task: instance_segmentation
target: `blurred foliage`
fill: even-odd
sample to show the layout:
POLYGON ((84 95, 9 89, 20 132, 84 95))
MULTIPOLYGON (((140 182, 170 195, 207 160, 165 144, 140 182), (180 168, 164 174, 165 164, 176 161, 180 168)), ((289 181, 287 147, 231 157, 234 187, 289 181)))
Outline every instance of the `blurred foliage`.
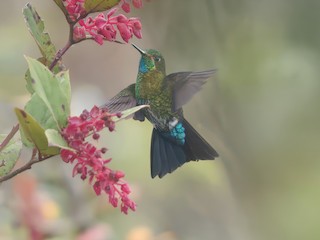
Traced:
MULTIPOLYGON (((221 157, 215 161, 189 163, 163 179, 151 179, 149 175, 149 156, 151 125, 130 120, 119 123, 115 133, 106 133, 99 144, 108 147, 115 168, 124 170, 133 190, 138 207, 137 212, 124 216, 109 207, 104 198, 96 198, 87 184, 70 177, 71 169, 60 162, 58 158, 35 166, 31 171, 20 176, 13 181, 2 184, 0 191, 0 239, 24 239, 32 225, 28 219, 45 219, 36 223, 50 239, 87 239, 85 234, 97 237, 89 239, 163 240, 180 239, 186 240, 201 239, 244 239, 315 240, 320 238, 318 224, 320 220, 320 169, 319 130, 320 114, 318 104, 320 100, 320 60, 319 1, 314 0, 252 1, 219 0, 187 1, 154 0, 144 4, 144 9, 133 11, 132 16, 140 16, 143 24, 143 41, 135 41, 141 48, 155 48, 160 50, 166 58, 168 73, 183 70, 202 70, 214 67, 218 68, 218 73, 190 103, 185 109, 186 117, 220 153, 221 157), (23 205, 30 198, 38 199, 38 205, 23 205), (20 193, 29 187, 31 195, 20 193)), ((135 81, 139 56, 131 46, 107 43, 101 47, 91 42, 84 42, 72 48, 64 58, 64 64, 69 68, 73 87, 72 112, 79 113, 83 108, 102 103, 123 88, 135 81)), ((13 107, 25 104, 27 94, 23 77, 27 65, 22 55, 38 57, 39 53, 24 24, 20 9, 27 3, 23 0, 1 1, 0 72, 0 120, 2 132, 8 132, 16 120, 12 111, 13 107)), ((52 1, 33 0, 33 4, 44 19, 52 40, 57 47, 62 47, 67 39, 68 30, 62 14, 52 1)), ((22 153, 21 159, 25 159, 30 153, 22 153)))
POLYGON ((0 157, 1 161, 0 166, 0 177, 1 177, 8 174, 14 167, 19 157, 21 151, 22 145, 20 139, 16 137, 11 139, 5 146, 4 142, 7 136, 6 134, 0 134, 0 138, 1 148, 0 157))

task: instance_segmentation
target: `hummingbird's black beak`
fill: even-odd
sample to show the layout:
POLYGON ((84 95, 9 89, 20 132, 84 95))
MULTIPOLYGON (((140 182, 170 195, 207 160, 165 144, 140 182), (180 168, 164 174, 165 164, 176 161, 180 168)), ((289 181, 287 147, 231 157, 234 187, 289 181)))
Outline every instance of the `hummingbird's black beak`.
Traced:
POLYGON ((140 52, 140 53, 145 55, 146 53, 146 52, 134 44, 132 42, 132 46, 140 52))

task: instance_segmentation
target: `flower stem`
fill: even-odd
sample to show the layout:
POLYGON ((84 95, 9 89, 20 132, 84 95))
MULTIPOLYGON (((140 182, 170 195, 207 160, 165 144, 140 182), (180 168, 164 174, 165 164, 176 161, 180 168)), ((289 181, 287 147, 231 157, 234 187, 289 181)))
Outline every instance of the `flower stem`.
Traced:
POLYGON ((31 169, 32 165, 43 161, 52 157, 54 157, 51 155, 49 156, 36 158, 36 149, 34 149, 32 156, 29 162, 26 163, 26 164, 12 172, 0 178, 0 183, 8 180, 25 171, 29 169, 31 169))
POLYGON ((49 69, 52 70, 57 63, 62 57, 66 52, 73 44, 71 41, 68 41, 64 48, 60 49, 57 53, 53 61, 50 65, 49 69))
POLYGON ((0 145, 0 153, 4 148, 9 142, 17 132, 19 129, 19 124, 16 124, 12 129, 10 132, 3 141, 0 145))

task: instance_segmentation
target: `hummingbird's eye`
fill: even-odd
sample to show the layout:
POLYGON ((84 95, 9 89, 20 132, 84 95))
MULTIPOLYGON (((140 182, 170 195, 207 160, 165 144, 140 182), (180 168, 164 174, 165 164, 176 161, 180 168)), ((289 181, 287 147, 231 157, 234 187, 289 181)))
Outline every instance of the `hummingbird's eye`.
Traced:
POLYGON ((159 57, 154 57, 154 61, 159 62, 161 61, 161 58, 159 57))

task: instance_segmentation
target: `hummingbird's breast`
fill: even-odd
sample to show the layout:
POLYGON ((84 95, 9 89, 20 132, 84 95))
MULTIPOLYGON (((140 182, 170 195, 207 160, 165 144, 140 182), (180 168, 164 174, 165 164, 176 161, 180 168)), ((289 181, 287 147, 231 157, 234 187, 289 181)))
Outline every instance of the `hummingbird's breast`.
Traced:
POLYGON ((165 76, 162 72, 149 72, 139 75, 138 76, 136 86, 136 100, 139 105, 148 104, 150 108, 143 109, 144 116, 153 124, 155 128, 160 129, 164 131, 169 131, 169 123, 175 118, 179 118, 180 113, 172 112, 172 89, 168 88, 164 88, 163 83, 165 76))
POLYGON ((162 89, 162 84, 165 77, 166 76, 162 73, 158 71, 148 71, 150 72, 143 73, 139 73, 137 77, 135 93, 137 99, 141 99, 148 100, 161 93, 162 89))

